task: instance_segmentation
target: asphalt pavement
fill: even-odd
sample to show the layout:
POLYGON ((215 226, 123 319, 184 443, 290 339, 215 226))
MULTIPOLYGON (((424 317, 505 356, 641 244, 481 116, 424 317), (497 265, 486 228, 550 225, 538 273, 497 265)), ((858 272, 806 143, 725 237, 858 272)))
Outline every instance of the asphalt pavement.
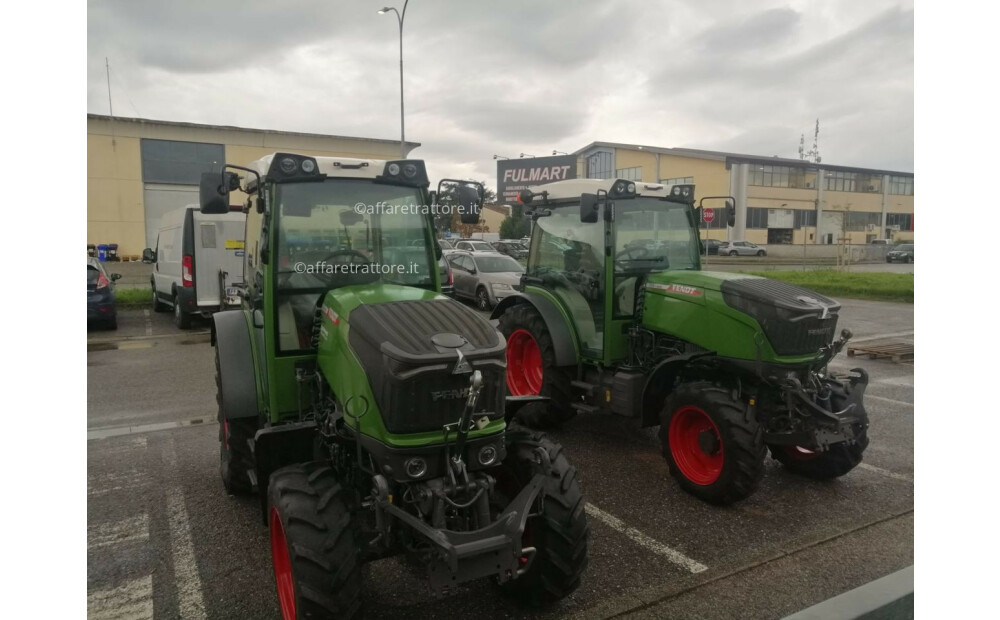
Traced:
MULTIPOLYGON (((872 376, 867 399, 871 443, 862 465, 840 480, 819 483, 792 476, 771 460, 758 493, 731 508, 712 507, 682 492, 670 478, 653 430, 637 430, 619 417, 581 415, 553 433, 579 471, 591 524, 590 564, 579 591, 550 609, 531 612, 502 597, 491 583, 472 583, 441 599, 429 595, 425 581, 397 559, 381 560, 364 567, 366 618, 509 618, 514 617, 779 618, 913 563, 913 365, 841 356, 832 365, 838 372, 861 366, 872 376)), ((213 353, 203 321, 185 333, 174 328, 169 314, 122 310, 117 332, 88 332, 88 616, 92 618, 279 618, 266 532, 256 500, 226 496, 219 479, 213 353)), ((843 300, 841 327, 851 328, 858 340, 888 334, 913 341, 913 305, 843 300)))

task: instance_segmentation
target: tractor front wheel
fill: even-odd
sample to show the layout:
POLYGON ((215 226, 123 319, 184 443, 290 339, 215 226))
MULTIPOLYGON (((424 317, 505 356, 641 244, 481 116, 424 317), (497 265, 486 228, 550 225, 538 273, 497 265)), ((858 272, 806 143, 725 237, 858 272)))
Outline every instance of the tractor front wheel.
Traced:
POLYGON ((763 475, 766 450, 763 440, 763 431, 753 414, 728 390, 707 380, 680 384, 667 398, 661 414, 660 438, 662 452, 669 465, 671 474, 684 490, 709 503, 725 505, 744 499, 755 491, 763 475))
MULTIPOLYGON (((535 547, 534 556, 524 555, 520 563, 527 568, 520 576, 503 584, 503 593, 520 602, 532 606, 545 605, 561 599, 576 590, 588 562, 587 545, 589 530, 585 509, 585 504, 574 467, 570 465, 563 454, 561 445, 553 443, 543 435, 512 425, 507 432, 507 459, 492 473, 497 477, 496 490, 508 503, 542 469, 537 449, 544 450, 551 465, 550 475, 545 479, 544 498, 540 513, 532 514, 528 519, 522 539, 522 547, 535 547)), ((494 506, 502 510, 503 506, 494 506)))
POLYGON ((526 303, 519 303, 508 309, 499 319, 500 329, 507 341, 506 357, 507 365, 506 381, 509 393, 514 396, 541 395, 551 397, 548 403, 531 403, 519 410, 517 416, 522 423, 530 428, 543 429, 554 427, 571 418, 575 412, 570 406, 573 396, 570 375, 563 369, 557 367, 553 341, 544 320, 534 307, 526 303))
POLYGON ((219 425, 220 457, 220 472, 224 487, 229 494, 246 495, 253 493, 254 487, 250 474, 255 468, 250 442, 254 438, 257 428, 255 418, 227 419, 224 414, 222 400, 220 356, 216 347, 215 363, 216 367, 215 381, 216 381, 217 418, 219 425))
POLYGON ((268 487, 268 519, 273 563, 282 620, 311 619, 348 619, 358 615, 361 607, 361 571, 360 548, 351 523, 351 514, 344 499, 345 494, 333 471, 325 462, 290 465, 273 473, 268 487))

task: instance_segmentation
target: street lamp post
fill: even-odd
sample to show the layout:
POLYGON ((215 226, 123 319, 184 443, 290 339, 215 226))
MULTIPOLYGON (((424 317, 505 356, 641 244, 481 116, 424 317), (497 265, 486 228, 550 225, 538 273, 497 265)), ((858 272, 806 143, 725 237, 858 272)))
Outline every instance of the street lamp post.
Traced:
POLYGON ((405 134, 404 106, 403 87, 403 26, 408 0, 405 0, 402 12, 393 7, 385 7, 378 11, 379 14, 385 14, 390 11, 396 12, 399 28, 399 43, 400 57, 399 61, 400 73, 400 113, 401 135, 400 151, 401 157, 406 157, 405 134))

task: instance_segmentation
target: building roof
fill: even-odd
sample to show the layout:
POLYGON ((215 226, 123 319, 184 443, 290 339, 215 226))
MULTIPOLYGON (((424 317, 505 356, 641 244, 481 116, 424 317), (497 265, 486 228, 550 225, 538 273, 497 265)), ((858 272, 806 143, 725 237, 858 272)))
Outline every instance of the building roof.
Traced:
MULTIPOLYGON (((377 143, 382 144, 399 144, 398 140, 324 134, 265 129, 247 128, 243 127, 205 124, 186 122, 124 117, 117 117, 88 113, 88 120, 94 120, 113 121, 117 123, 135 123, 201 129, 208 129, 245 132, 252 133, 308 137, 317 138, 351 140, 377 143)), ((406 144, 410 150, 419 147, 421 143, 407 141, 406 144)))
POLYGON ((637 150, 666 155, 724 161, 728 169, 731 165, 744 163, 805 168, 820 168, 824 170, 873 174, 885 174, 895 176, 914 177, 914 172, 895 171, 818 163, 805 160, 772 156, 765 156, 687 148, 673 148, 611 142, 595 141, 571 154, 578 156, 592 149, 601 147, 637 150))

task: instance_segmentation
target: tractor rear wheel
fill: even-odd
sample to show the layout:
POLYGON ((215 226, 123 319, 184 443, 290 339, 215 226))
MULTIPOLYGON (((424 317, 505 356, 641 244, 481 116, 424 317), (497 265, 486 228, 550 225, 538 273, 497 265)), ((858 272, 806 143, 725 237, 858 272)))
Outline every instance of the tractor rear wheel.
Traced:
POLYGON ((669 465, 671 474, 684 490, 701 499, 714 504, 726 505, 744 499, 755 491, 764 473, 765 445, 763 441, 763 431, 754 415, 727 389, 708 381, 681 383, 667 398, 661 414, 660 436, 662 453, 669 465))
POLYGON ((527 303, 520 303, 506 310, 499 320, 500 329, 507 341, 506 359, 507 363, 506 381, 509 393, 514 396, 541 395, 550 397, 549 403, 531 403, 522 408, 517 415, 519 420, 529 428, 544 429, 554 427, 573 417, 575 411, 569 406, 573 399, 572 380, 567 371, 556 366, 555 347, 544 320, 535 308, 527 303))
POLYGON ((216 347, 216 397, 218 409, 217 417, 219 424, 220 458, 220 471, 223 484, 228 493, 236 495, 247 495, 253 493, 255 487, 249 473, 255 470, 253 456, 249 442, 253 440, 257 429, 256 420, 252 418, 243 418, 227 420, 223 411, 221 383, 221 367, 219 353, 216 347))
POLYGON ((268 518, 273 564, 282 618, 288 620, 303 618, 318 619, 348 619, 360 614, 362 581, 361 574, 360 548, 351 523, 351 515, 344 498, 345 493, 332 470, 324 461, 287 466, 273 473, 268 488, 268 518))
POLYGON ((496 489, 508 501, 517 495, 541 468, 536 451, 537 447, 544 450, 552 466, 551 474, 545 480, 542 510, 528 519, 521 545, 537 549, 532 557, 524 555, 520 562, 528 567, 524 574, 503 584, 502 591, 513 599, 530 606, 540 606, 562 599, 578 588, 583 572, 588 564, 587 543, 589 528, 586 517, 585 504, 576 474, 576 468, 570 465, 562 452, 562 446, 554 443, 541 434, 513 425, 507 431, 507 458, 493 473, 497 478, 496 489))

